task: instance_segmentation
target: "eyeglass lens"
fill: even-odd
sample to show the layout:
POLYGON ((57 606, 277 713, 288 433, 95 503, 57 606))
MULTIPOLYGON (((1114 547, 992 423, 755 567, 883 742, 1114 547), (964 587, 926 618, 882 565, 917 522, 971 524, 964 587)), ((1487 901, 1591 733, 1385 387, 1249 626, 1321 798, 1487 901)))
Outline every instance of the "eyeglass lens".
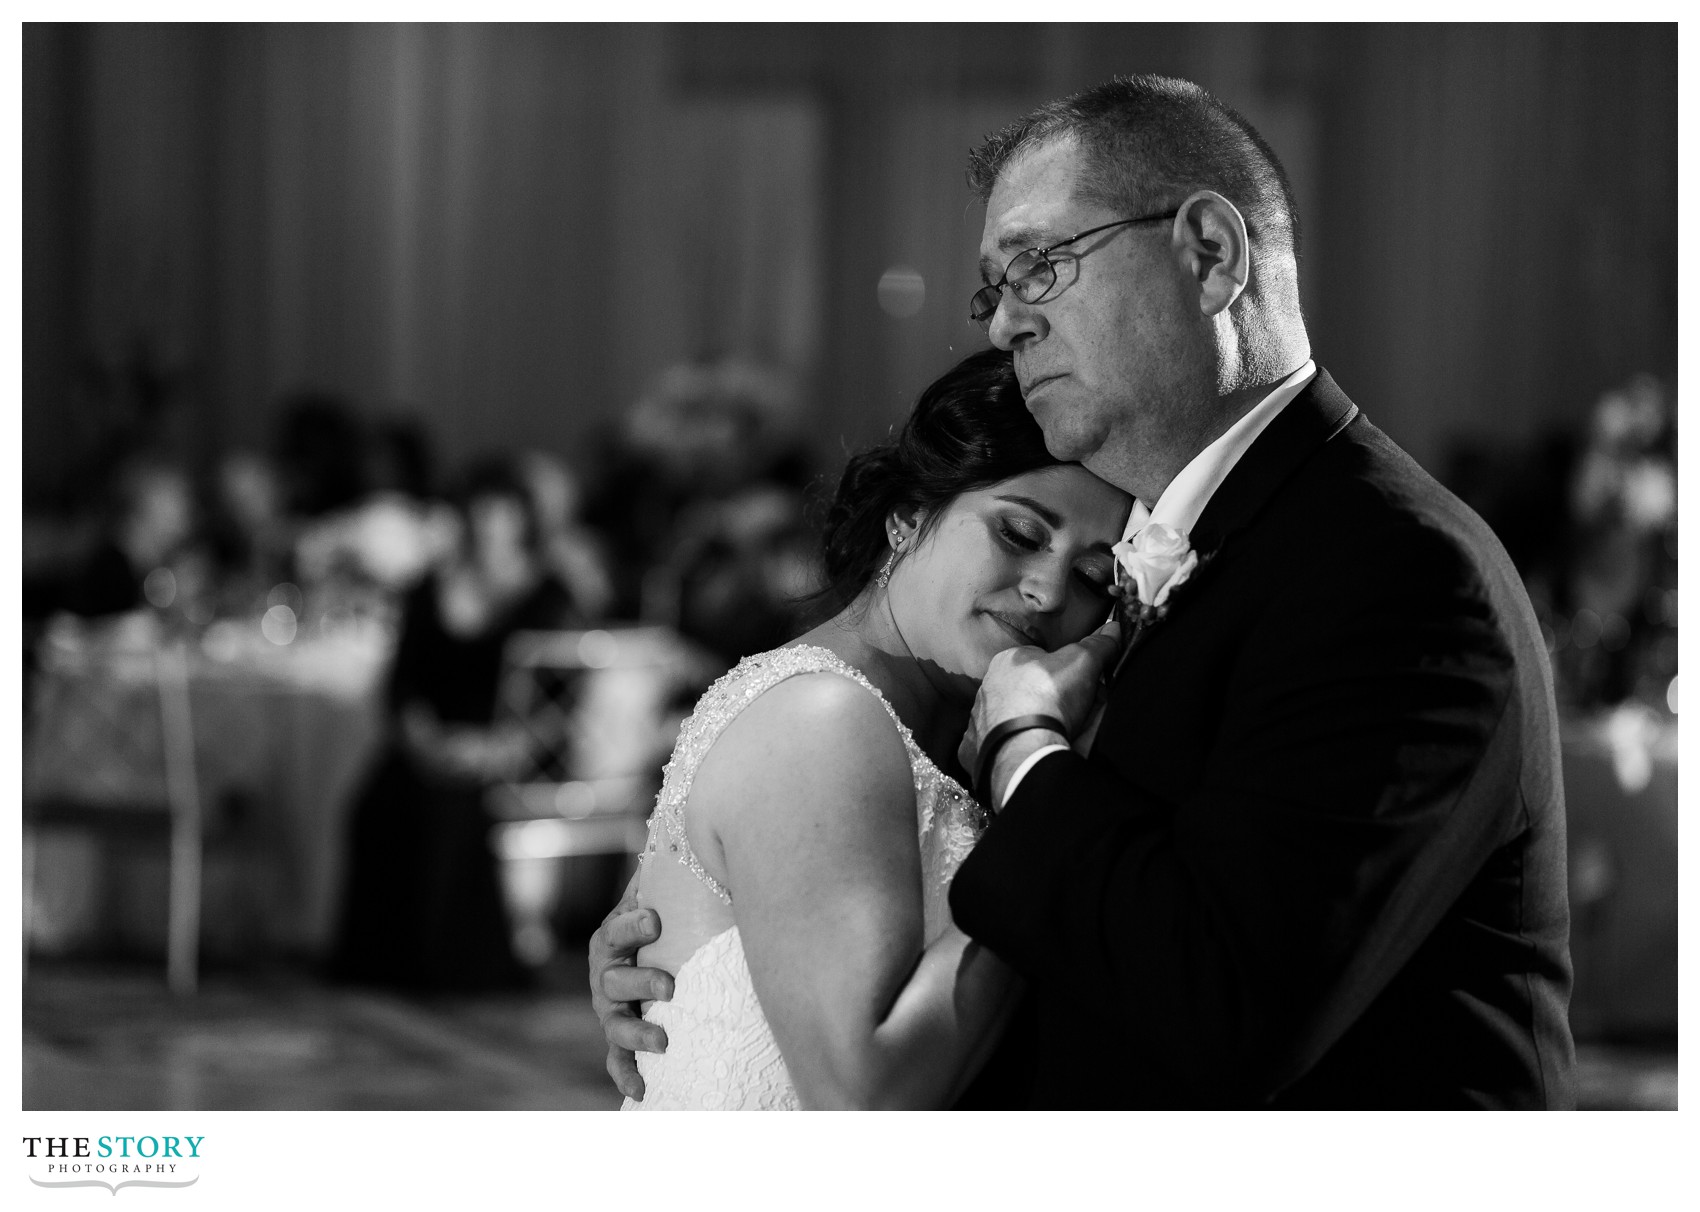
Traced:
MULTIPOLYGON (((1021 302, 1030 303, 1039 300, 1055 281, 1055 270, 1048 258, 1038 249, 1030 249, 1021 253, 1008 264, 1003 283, 1021 302)), ((971 300, 970 318, 984 326, 988 325, 999 304, 1001 292, 998 286, 985 286, 975 293, 971 300)))

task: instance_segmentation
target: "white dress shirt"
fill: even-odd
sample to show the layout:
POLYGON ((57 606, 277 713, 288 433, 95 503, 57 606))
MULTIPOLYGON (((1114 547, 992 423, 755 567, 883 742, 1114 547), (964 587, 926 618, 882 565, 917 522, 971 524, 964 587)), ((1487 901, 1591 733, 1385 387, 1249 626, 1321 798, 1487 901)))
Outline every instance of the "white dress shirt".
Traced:
MULTIPOLYGON (((1313 360, 1306 361, 1218 438, 1191 460, 1173 479, 1153 507, 1148 508, 1136 497, 1122 538, 1129 539, 1148 523, 1158 521, 1189 535, 1212 496, 1250 446, 1292 399, 1309 383, 1317 371, 1313 360)), ((1070 747, 1053 743, 1036 750, 1019 765, 1004 791, 1003 800, 1006 804, 1023 778, 1043 757, 1070 747)))

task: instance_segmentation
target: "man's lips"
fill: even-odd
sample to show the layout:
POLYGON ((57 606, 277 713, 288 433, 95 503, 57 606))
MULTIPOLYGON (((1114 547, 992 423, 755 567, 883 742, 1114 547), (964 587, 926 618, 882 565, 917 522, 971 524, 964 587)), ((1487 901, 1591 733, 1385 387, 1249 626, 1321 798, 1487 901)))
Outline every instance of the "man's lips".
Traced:
POLYGON ((1033 394, 1050 382, 1062 377, 1062 374, 1050 374, 1037 377, 1030 382, 1022 386, 1022 392, 1024 399, 1030 399, 1033 394))

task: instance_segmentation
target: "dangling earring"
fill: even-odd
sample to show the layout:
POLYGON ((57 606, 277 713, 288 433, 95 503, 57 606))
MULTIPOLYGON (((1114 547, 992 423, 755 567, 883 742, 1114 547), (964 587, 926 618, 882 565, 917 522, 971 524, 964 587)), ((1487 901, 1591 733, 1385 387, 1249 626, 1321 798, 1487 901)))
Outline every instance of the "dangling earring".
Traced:
POLYGON ((895 547, 875 579, 876 586, 882 589, 888 588, 891 573, 902 549, 905 539, 899 538, 895 547))

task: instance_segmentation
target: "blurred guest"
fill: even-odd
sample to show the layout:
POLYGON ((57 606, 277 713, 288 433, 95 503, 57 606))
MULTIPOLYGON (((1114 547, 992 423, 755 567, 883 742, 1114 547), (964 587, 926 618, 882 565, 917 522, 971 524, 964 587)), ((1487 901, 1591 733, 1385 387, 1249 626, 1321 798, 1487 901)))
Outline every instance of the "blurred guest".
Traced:
POLYGON ((87 616, 118 614, 141 606, 150 600, 162 609, 180 601, 205 578, 204 561, 198 557, 195 543, 199 513, 190 476, 174 462, 146 454, 126 459, 115 475, 100 525, 90 546, 61 554, 60 558, 26 578, 23 588, 23 617, 36 620, 58 611, 87 616))
POLYGON ((504 644, 515 631, 575 626, 581 621, 564 586, 547 570, 540 548, 541 529, 530 490, 510 464, 492 463, 473 469, 453 497, 461 532, 452 556, 405 596, 399 641, 388 683, 391 739, 360 794, 352 819, 349 873, 333 973, 345 979, 419 988, 464 989, 499 987, 521 983, 526 971, 514 956, 483 804, 484 789, 520 770, 528 758, 524 736, 493 724, 504 644))
POLYGON ((579 480, 561 459, 540 449, 522 452, 516 463, 532 493, 541 532, 540 545, 544 562, 570 593, 579 611, 589 620, 607 617, 614 602, 614 588, 606 551, 597 535, 580 521, 583 494, 579 480))
POLYGON ((365 489, 366 458, 366 434, 350 402, 339 395, 306 390, 284 399, 273 451, 282 476, 287 510, 294 515, 311 518, 351 505, 361 497, 365 489))
POLYGON ((806 537, 804 494, 812 473, 797 431, 797 395, 778 372, 742 361, 674 367, 628 412, 609 463, 610 470, 585 517, 608 537, 614 556, 615 612, 671 624, 730 659, 772 646, 797 629, 787 586, 810 583, 806 568, 814 544, 806 537))
POLYGON ((1656 376, 1640 375, 1602 395, 1581 431, 1553 432, 1531 447, 1470 445, 1455 451, 1447 482, 1502 536, 1522 575, 1553 660, 1556 691, 1561 707, 1588 714, 1632 700, 1663 712, 1676 670, 1676 525, 1675 406, 1669 390, 1656 376))
POLYGON ((453 522, 432 498, 432 458, 429 436, 417 421, 397 417, 378 422, 366 436, 362 448, 357 495, 301 525, 294 555, 297 569, 323 611, 388 614, 395 598, 418 583, 452 540, 453 522))
POLYGON ((681 515, 675 548, 645 583, 648 596, 646 615, 668 623, 707 646, 730 665, 746 655, 781 645, 800 631, 799 604, 821 586, 817 580, 818 537, 807 522, 803 494, 775 483, 752 486, 724 501, 701 501, 681 515))
POLYGON ((282 483, 276 467, 267 457, 250 451, 234 451, 219 460, 214 480, 209 530, 220 583, 221 607, 226 615, 250 612, 276 585, 294 580, 294 525, 285 511, 282 483))
POLYGON ((1605 394, 1597 405, 1570 486, 1570 508, 1575 537, 1574 548, 1553 600, 1564 629, 1555 635, 1555 660, 1561 693, 1579 707, 1610 706, 1634 697, 1663 708, 1668 684, 1676 672, 1676 521, 1675 408, 1659 379, 1644 374, 1605 394))
POLYGON ((452 542, 455 525, 448 512, 433 503, 383 491, 306 523, 299 530, 293 558, 302 580, 326 591, 326 596, 342 599, 372 596, 365 591, 374 590, 379 598, 404 592, 416 584, 443 555, 446 545, 452 542))
POLYGON ((423 502, 433 497, 435 488, 433 445, 428 430, 419 419, 405 415, 392 415, 378 420, 372 427, 364 451, 365 458, 362 489, 367 494, 390 493, 423 502))

